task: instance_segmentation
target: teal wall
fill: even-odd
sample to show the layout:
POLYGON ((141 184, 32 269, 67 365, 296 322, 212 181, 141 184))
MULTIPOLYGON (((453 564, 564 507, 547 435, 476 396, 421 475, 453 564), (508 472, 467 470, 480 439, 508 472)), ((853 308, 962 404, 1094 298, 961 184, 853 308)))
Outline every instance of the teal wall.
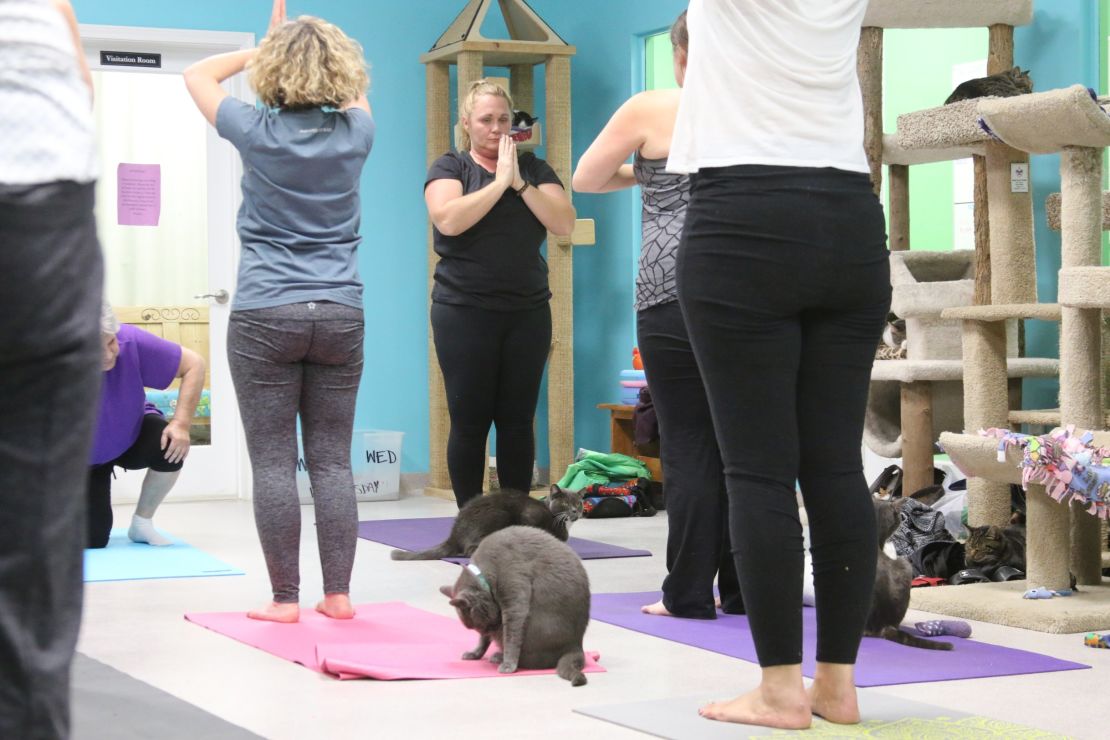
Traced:
MULTIPOLYGON (((1097 4, 1088 0, 1035 0, 1033 24, 1015 29, 1015 63, 1031 72, 1039 91, 1079 84, 1099 89, 1100 79, 1099 10, 1097 4)), ((1060 233, 1048 229, 1044 213, 1045 197, 1060 190, 1059 155, 1032 155, 1031 162, 1039 300, 1045 302, 1056 301, 1060 263, 1060 233)), ((1058 323, 1030 321, 1026 323, 1026 349, 1029 356, 1058 357, 1058 323)), ((1058 382, 1054 380, 1026 380, 1024 406, 1028 408, 1050 408, 1058 405, 1058 382)))
MULTIPOLYGON (((426 215, 422 195, 425 161, 424 67, 418 60, 466 4, 461 0, 422 0, 406 3, 378 0, 298 0, 288 4, 289 15, 316 14, 336 23, 362 44, 372 67, 371 101, 378 127, 376 145, 362 177, 364 244, 360 251, 360 270, 366 285, 367 358, 356 410, 356 426, 405 431, 402 470, 409 472, 428 470, 426 215)), ((595 404, 615 399, 619 370, 629 366, 634 338, 631 271, 635 236, 630 194, 575 197, 580 217, 597 219, 598 245, 575 249, 575 392, 576 446, 608 449, 608 420, 595 404)), ((572 64, 574 162, 614 110, 631 92, 637 75, 642 85, 643 53, 633 56, 634 36, 665 29, 686 4, 680 0, 615 0, 587 4, 576 0, 534 0, 529 4, 564 38, 579 48, 572 64)), ((135 3, 130 0, 76 0, 75 5, 81 23, 252 32, 260 39, 265 32, 271 6, 270 0, 193 0, 188 3, 135 3)), ((538 446, 541 465, 546 464, 546 401, 541 401, 538 446)), ((503 31, 495 4, 484 31, 503 31)), ((543 101, 543 70, 537 76, 537 101, 543 101)))
MULTIPOLYGON (((428 469, 426 216, 422 198, 425 157, 424 69, 418 60, 466 4, 461 0, 422 0, 400 4, 391 0, 300 0, 289 4, 289 14, 318 14, 334 22, 363 44, 372 66, 373 85, 370 97, 378 124, 377 144, 362 177, 364 246, 360 251, 360 269, 366 284, 367 360, 356 413, 356 426, 405 431, 403 470, 408 472, 428 469)), ((574 264, 575 310, 575 444, 581 448, 608 449, 608 419, 594 406, 614 399, 619 371, 629 366, 634 334, 632 271, 639 238, 634 191, 613 194, 574 196, 580 217, 597 220, 597 245, 576 248, 574 264)), ((531 0, 530 5, 563 37, 578 48, 572 63, 573 162, 578 158, 615 109, 644 83, 644 38, 667 28, 686 4, 683 0, 531 0)), ((1087 0, 1036 0, 1035 25, 1016 31, 1017 63, 1032 70, 1039 90, 1081 82, 1099 85, 1099 19, 1096 4, 1087 0)), ((255 32, 261 38, 269 16, 270 0, 193 0, 188 3, 135 3, 130 0, 75 0, 82 23, 255 32)), ((1043 228, 1043 198, 1059 189, 1058 157, 1034 157, 1033 169, 1041 300, 1053 300, 1059 259, 1059 236, 1043 228)), ((1055 356, 1055 326, 1032 323, 1028 334, 1031 355, 1055 356)), ((913 59, 901 59, 895 31, 885 46, 891 65, 912 69, 913 59)), ((918 67, 927 69, 939 49, 923 49, 918 67)), ((546 424, 540 420, 541 465, 546 462, 546 424)), ((932 217, 912 213, 914 228, 927 227, 932 217)), ((542 100, 542 74, 537 77, 537 100, 542 100)), ((1050 383, 1035 392, 1055 396, 1050 383)), ((914 172, 915 183, 926 178, 914 172)))

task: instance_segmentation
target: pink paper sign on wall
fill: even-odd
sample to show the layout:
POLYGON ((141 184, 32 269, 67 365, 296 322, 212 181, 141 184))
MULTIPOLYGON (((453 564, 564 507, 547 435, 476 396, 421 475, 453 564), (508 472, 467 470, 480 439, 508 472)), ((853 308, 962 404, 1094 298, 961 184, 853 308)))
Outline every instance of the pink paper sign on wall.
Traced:
POLYGON ((120 163, 117 168, 117 221, 119 225, 150 226, 157 226, 159 222, 161 199, 161 185, 160 164, 132 164, 120 163))

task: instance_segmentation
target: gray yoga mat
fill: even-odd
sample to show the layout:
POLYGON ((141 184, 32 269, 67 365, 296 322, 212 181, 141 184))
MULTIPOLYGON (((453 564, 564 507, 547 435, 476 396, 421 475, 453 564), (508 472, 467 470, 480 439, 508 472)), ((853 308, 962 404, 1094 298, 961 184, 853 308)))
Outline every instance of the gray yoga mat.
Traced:
MULTIPOLYGON (((861 690, 859 694, 862 722, 858 725, 835 725, 816 718, 810 730, 794 732, 708 720, 697 715, 698 708, 711 701, 728 698, 728 692, 715 696, 698 696, 577 708, 575 712, 653 736, 676 740, 735 740, 742 737, 770 735, 785 735, 887 738, 932 738, 1025 737, 1033 728, 882 694, 872 690, 861 690)), ((1038 740, 1066 737, 1033 730, 1038 740)))
POLYGON ((73 662, 71 740, 224 740, 258 740, 259 736, 90 657, 77 653, 73 662))

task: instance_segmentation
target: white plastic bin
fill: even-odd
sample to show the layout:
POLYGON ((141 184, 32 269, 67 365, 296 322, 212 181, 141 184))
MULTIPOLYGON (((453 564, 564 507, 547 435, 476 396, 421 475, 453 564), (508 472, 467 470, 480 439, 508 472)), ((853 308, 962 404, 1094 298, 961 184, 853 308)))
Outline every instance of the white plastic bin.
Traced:
MULTIPOLYGON (((383 430, 355 430, 352 439, 351 461, 357 501, 370 501, 398 500, 400 485, 401 453, 403 432, 383 430)), ((305 462, 302 442, 298 434, 297 487, 301 503, 312 503, 312 491, 305 462)))

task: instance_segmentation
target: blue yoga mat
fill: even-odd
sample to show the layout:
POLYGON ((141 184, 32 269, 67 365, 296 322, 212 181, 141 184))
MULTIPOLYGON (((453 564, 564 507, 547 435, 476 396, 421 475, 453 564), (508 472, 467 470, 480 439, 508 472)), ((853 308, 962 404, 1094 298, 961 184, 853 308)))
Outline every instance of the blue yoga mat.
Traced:
POLYGON ((100 549, 86 549, 84 560, 84 582, 236 575, 244 575, 242 571, 172 536, 162 533, 175 544, 164 546, 154 546, 132 542, 128 538, 125 529, 113 529, 107 547, 100 549))

